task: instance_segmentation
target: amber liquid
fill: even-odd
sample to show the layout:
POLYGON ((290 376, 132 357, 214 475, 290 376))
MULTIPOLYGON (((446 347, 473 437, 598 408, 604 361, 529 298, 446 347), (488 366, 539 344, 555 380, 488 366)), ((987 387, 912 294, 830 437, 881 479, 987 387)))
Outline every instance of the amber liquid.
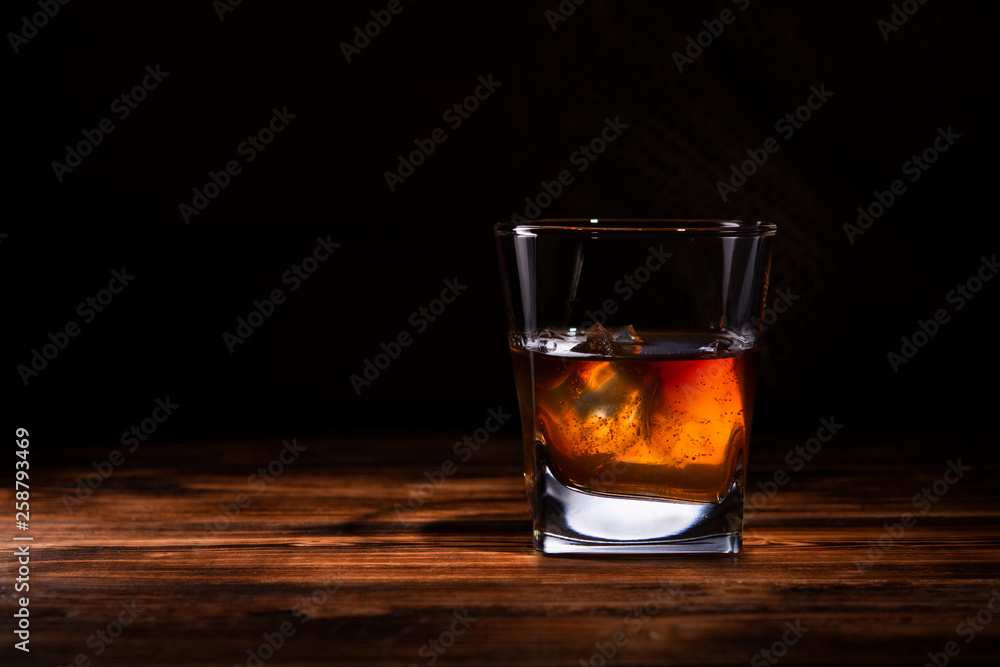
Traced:
MULTIPOLYGON (((745 469, 757 364, 757 348, 725 356, 718 353, 655 354, 656 345, 643 345, 642 350, 611 357, 555 354, 512 347, 526 443, 537 442, 546 448, 553 472, 561 481, 590 491, 702 502, 718 502, 727 495, 739 470, 745 469)), ((528 452, 528 479, 532 484, 534 453, 528 452)))

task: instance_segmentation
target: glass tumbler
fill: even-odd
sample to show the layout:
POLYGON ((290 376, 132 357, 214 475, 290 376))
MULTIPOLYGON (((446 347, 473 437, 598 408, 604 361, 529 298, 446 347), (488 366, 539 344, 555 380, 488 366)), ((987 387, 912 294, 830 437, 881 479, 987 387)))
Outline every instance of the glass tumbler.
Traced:
POLYGON ((602 553, 647 554, 698 552, 735 553, 741 551, 746 464, 772 244, 775 224, 729 220, 568 219, 496 224, 495 229, 509 321, 509 339, 523 431, 526 486, 533 526, 535 548, 545 553, 602 553))

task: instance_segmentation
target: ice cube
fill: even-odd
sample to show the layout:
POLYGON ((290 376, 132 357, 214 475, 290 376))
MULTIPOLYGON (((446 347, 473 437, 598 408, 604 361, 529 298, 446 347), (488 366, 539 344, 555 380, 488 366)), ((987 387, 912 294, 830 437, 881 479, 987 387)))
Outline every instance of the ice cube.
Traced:
POLYGON ((536 330, 530 334, 532 339, 536 341, 549 339, 558 340, 566 340, 565 336, 555 331, 548 329, 542 328, 536 330))
POLYGON ((642 344, 645 342, 639 337, 632 324, 625 327, 618 327, 610 329, 609 331, 617 342, 628 344, 642 344))
POLYGON ((641 402, 641 384, 622 369, 618 363, 610 361, 606 362, 595 361, 581 368, 577 376, 578 395, 574 408, 578 417, 587 420, 594 418, 601 420, 608 420, 607 425, 631 423, 634 419, 641 402))
POLYGON ((729 348, 728 342, 718 339, 717 339, 698 348, 699 353, 700 352, 716 353, 721 351, 725 351, 729 348))
POLYGON ((698 351, 712 353, 724 353, 750 349, 754 346, 752 340, 734 333, 725 332, 718 334, 718 338, 698 348, 698 351))
POLYGON ((624 354, 624 350, 611 333, 603 326, 599 323, 596 323, 586 331, 586 340, 578 344, 570 350, 574 352, 594 354, 605 356, 620 356, 624 354))
POLYGON ((559 333, 548 329, 540 328, 528 333, 522 333, 520 332, 511 334, 511 341, 514 346, 526 350, 542 352, 552 352, 556 350, 563 341, 570 341, 572 340, 559 333))

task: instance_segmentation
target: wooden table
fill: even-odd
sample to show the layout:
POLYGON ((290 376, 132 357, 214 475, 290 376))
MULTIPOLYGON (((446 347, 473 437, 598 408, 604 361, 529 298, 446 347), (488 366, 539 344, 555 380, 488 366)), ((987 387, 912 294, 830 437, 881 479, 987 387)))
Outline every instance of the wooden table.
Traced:
MULTIPOLYGON (((864 434, 847 427, 796 471, 784 458, 812 434, 754 434, 750 485, 785 481, 747 520, 744 552, 737 556, 606 559, 542 556, 532 550, 517 442, 511 427, 494 436, 466 463, 450 450, 462 433, 336 437, 297 435, 293 452, 277 438, 251 442, 147 443, 130 453, 119 445, 56 454, 36 438, 31 449, 31 522, 28 532, 8 528, 0 578, 2 665, 462 665, 697 665, 926 664, 929 652, 956 665, 999 664, 1000 622, 1000 583, 997 488, 998 459, 973 438, 864 434), (20 594, 13 591, 18 566, 10 545, 30 544, 30 654, 14 650, 10 624, 20 594), (95 472, 116 448, 124 458, 87 498, 73 495, 74 479, 95 472), (912 500, 925 486, 937 500, 912 500), (969 471, 946 473, 958 459, 969 471), (12 542, 12 536, 33 536, 32 542, 12 542)), ((14 482, 0 492, 9 508, 14 482)))

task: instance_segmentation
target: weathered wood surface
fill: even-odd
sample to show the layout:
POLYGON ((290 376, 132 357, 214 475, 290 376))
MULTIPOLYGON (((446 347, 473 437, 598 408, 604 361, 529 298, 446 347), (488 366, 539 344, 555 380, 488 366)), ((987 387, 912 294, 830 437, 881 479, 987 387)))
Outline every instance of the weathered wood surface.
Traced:
MULTIPOLYGON (((68 510, 62 497, 116 447, 45 455, 41 438, 32 440, 30 531, 5 530, 0 589, 3 665, 199 665, 567 665, 924 664, 954 641, 952 664, 999 664, 1000 620, 988 605, 1000 612, 1000 506, 997 501, 998 458, 973 438, 853 434, 847 429, 796 472, 783 458, 809 434, 756 435, 750 462, 752 487, 784 469, 790 479, 748 519, 744 552, 737 556, 693 556, 631 559, 546 557, 532 551, 517 443, 512 435, 496 435, 466 463, 449 451, 457 436, 297 437, 304 450, 268 484, 248 478, 279 456, 281 441, 147 444, 133 453, 88 497, 68 510), (11 628, 16 571, 11 536, 31 534, 30 654, 15 650, 11 628), (912 497, 933 485, 958 458, 970 469, 923 515, 912 497), (395 512, 447 459, 458 469, 413 511, 395 512), (883 529, 906 513, 917 522, 890 540, 883 529), (252 501, 228 519, 219 505, 233 513, 242 493, 252 501), (869 562, 873 541, 886 546, 869 562)), ((0 491, 5 506, 12 507, 12 481, 0 491)))

